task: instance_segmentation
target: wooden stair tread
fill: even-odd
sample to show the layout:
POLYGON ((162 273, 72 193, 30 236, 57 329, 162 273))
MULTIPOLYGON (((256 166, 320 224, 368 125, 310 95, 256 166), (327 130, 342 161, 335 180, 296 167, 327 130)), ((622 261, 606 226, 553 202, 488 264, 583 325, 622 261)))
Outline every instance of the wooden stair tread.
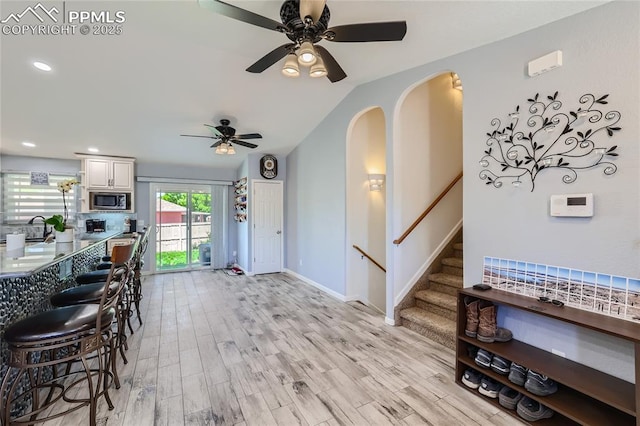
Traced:
POLYGON ((433 329, 433 330, 442 334, 454 337, 455 333, 456 325, 455 321, 450 320, 441 316, 416 307, 415 307, 405 309, 400 312, 401 317, 417 324, 423 327, 433 329))
POLYGON ((446 265, 459 268, 463 268, 463 258, 452 257, 450 258, 446 258, 442 259, 441 263, 445 265, 446 265))
POLYGON ((459 250, 462 251, 463 249, 463 243, 455 243, 453 246, 453 247, 455 250, 459 250))
POLYGON ((457 302, 456 297, 451 295, 436 291, 430 290, 422 290, 415 293, 415 298, 426 302, 446 308, 455 312, 457 308, 457 302))
POLYGON ((463 288, 463 277, 449 274, 441 273, 437 273, 433 274, 429 274, 429 280, 435 282, 447 285, 458 288, 463 288))

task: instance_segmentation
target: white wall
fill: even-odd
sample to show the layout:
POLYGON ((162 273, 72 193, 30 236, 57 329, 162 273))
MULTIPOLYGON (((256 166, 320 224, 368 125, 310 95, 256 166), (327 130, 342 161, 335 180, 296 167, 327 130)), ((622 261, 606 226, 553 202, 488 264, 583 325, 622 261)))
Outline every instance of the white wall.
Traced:
POLYGON ((384 113, 380 108, 374 107, 354 117, 347 138, 347 248, 347 299, 356 299, 374 306, 384 313, 386 304, 386 274, 352 247, 354 244, 360 247, 378 262, 384 266, 386 262, 385 244, 386 238, 385 229, 386 225, 385 198, 386 186, 380 191, 369 191, 368 174, 386 174, 385 153, 385 130, 384 113))
MULTIPOLYGON (((379 105, 386 113, 387 145, 387 182, 394 190, 387 192, 387 202, 394 206, 387 227, 388 238, 396 238, 395 217, 406 213, 399 207, 407 197, 395 191, 394 169, 406 166, 394 157, 395 147, 408 141, 395 138, 395 129, 388 116, 406 89, 444 71, 455 70, 461 77, 464 88, 463 126, 465 286, 479 282, 482 271, 482 257, 488 255, 571 267, 632 277, 640 277, 640 119, 639 114, 640 4, 636 2, 614 2, 501 41, 357 87, 333 110, 287 158, 288 177, 287 194, 288 235, 287 239, 289 268, 332 290, 345 295, 345 153, 345 137, 351 118, 370 105, 379 105), (550 94, 558 90, 563 101, 570 103, 584 93, 609 94, 610 105, 622 113, 621 132, 615 137, 621 156, 615 161, 620 170, 613 176, 605 178, 599 170, 583 171, 577 182, 569 185, 562 184, 557 174, 540 175, 533 194, 524 188, 489 188, 477 176, 481 169, 478 162, 485 148, 486 135, 492 118, 510 111, 535 93, 550 94), (564 192, 593 192, 596 200, 596 217, 586 220, 561 220, 548 218, 548 195, 564 192), (535 78, 526 77, 527 62, 557 49, 563 50, 564 63, 562 67, 535 78)), ((532 334, 523 329, 536 325, 530 320, 521 322, 516 314, 501 309, 501 322, 513 327, 514 334, 535 345, 548 349, 548 342, 561 342, 569 348, 566 353, 587 364, 632 380, 633 370, 626 344, 611 346, 609 339, 564 324, 545 327, 532 334)), ((394 275, 403 274, 394 263, 397 259, 388 254, 388 272, 394 275)))

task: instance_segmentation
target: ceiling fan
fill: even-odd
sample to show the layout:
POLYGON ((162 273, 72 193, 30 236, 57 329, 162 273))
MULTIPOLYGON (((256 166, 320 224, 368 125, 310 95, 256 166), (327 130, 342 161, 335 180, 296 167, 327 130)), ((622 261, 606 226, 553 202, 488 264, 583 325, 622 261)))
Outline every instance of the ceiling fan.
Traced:
POLYGON ((257 147, 258 145, 241 140, 242 139, 260 139, 263 137, 258 133, 253 133, 236 135, 236 129, 230 126, 230 121, 227 119, 220 119, 220 126, 214 126, 207 124, 203 124, 210 129, 213 134, 212 136, 190 135, 183 134, 179 136, 219 139, 210 146, 216 148, 216 154, 235 154, 235 149, 231 143, 239 145, 252 149, 257 147))
POLYGON ((281 23, 219 0, 199 0, 200 5, 222 15, 254 25, 285 34, 292 41, 274 49, 245 70, 254 73, 261 73, 281 59, 287 57, 282 71, 286 76, 297 77, 300 73, 298 65, 310 67, 310 77, 326 77, 332 82, 340 81, 347 76, 335 59, 324 47, 315 44, 322 40, 337 42, 357 42, 398 41, 404 38, 407 28, 405 21, 378 22, 344 25, 328 28, 330 16, 329 8, 325 4, 325 0, 285 0, 280 9, 281 23))

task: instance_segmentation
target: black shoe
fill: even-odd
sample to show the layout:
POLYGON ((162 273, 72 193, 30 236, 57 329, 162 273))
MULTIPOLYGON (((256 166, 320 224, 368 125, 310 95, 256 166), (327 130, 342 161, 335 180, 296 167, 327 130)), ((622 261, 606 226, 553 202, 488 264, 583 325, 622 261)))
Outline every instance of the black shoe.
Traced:
POLYGON ((467 347, 468 356, 473 359, 475 359, 476 356, 479 349, 478 347, 471 345, 467 347))
POLYGON ((461 380, 464 385, 472 389, 477 389, 480 385, 483 376, 477 371, 473 369, 469 368, 463 373, 461 380))
POLYGON ((524 386, 527 374, 527 370, 525 367, 514 362, 512 362, 510 368, 508 379, 513 383, 519 386, 524 386))
POLYGON ((509 375, 510 371, 511 362, 508 360, 502 357, 494 355, 490 365, 491 369, 499 374, 504 375, 509 375))
POLYGON ((540 374, 533 371, 529 370, 526 381, 524 385, 525 389, 535 395, 542 396, 547 396, 557 392, 558 388, 556 383, 552 380, 546 376, 540 374))
POLYGON ((504 407, 511 410, 516 409, 517 403, 522 399, 523 395, 517 391, 506 386, 504 386, 499 393, 499 403, 504 407))
POLYGON ((527 397, 523 397, 517 404, 517 412, 519 416, 526 420, 531 422, 543 419, 552 417, 554 413, 551 409, 527 397))
POLYGON ((490 368, 493 355, 492 353, 487 351, 483 349, 479 349, 475 358, 475 363, 480 366, 484 368, 490 368))
POLYGON ((479 393, 490 398, 497 398, 502 386, 501 384, 490 378, 486 376, 482 378, 480 386, 478 389, 479 393))

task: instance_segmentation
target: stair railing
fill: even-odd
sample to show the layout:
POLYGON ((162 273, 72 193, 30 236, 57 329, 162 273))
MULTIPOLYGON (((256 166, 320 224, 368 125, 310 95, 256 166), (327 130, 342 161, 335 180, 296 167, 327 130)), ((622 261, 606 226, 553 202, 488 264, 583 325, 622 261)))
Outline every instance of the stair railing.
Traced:
POLYGON ((367 258, 368 259, 379 268, 386 273, 386 269, 379 263, 375 260, 373 258, 357 245, 353 245, 353 248, 360 252, 362 256, 367 258))
POLYGON ((406 238, 435 207, 446 195, 456 184, 463 176, 463 172, 460 172, 454 179, 438 196, 427 208, 409 227, 399 238, 393 241, 393 244, 398 245, 402 243, 406 238))

